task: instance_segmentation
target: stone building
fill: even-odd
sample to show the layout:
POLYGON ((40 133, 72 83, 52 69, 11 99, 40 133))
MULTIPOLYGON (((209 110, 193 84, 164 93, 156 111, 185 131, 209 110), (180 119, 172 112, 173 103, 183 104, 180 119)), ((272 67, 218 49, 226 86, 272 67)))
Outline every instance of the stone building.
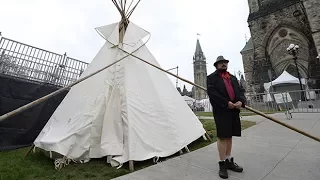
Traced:
MULTIPOLYGON (((206 88, 207 69, 206 66, 206 59, 203 53, 202 49, 200 45, 199 39, 197 39, 196 48, 195 53, 193 57, 194 75, 194 83, 201 86, 206 88)), ((207 95, 206 91, 203 90, 196 87, 193 87, 192 90, 193 94, 193 98, 197 100, 205 99, 207 96, 207 95)))
POLYGON ((297 62, 299 71, 302 78, 307 78, 310 86, 313 88, 320 88, 320 63, 316 55, 320 53, 320 0, 248 0, 250 12, 248 18, 248 22, 251 34, 251 38, 246 44, 241 52, 243 61, 245 76, 248 87, 248 91, 263 92, 263 83, 270 81, 268 74, 269 69, 272 75, 272 81, 285 70, 296 77, 298 77, 295 64, 292 56, 286 50, 291 43, 300 45, 297 62))
POLYGON ((240 86, 241 86, 245 89, 246 93, 248 91, 247 87, 247 83, 246 80, 245 80, 243 75, 239 76, 241 77, 239 81, 240 86))
POLYGON ((180 96, 187 96, 192 98, 193 96, 193 95, 192 91, 189 91, 187 90, 185 84, 184 86, 182 92, 180 87, 177 87, 178 92, 182 95, 180 96))

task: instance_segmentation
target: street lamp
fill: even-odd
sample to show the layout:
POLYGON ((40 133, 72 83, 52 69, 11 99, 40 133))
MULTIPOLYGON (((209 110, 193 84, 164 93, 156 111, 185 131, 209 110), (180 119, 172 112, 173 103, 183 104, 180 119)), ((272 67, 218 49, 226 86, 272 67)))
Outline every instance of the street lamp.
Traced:
MULTIPOLYGON (((170 71, 176 69, 177 70, 177 74, 175 75, 179 76, 178 71, 178 67, 179 69, 178 65, 177 67, 172 68, 165 71, 170 71)), ((178 86, 178 77, 176 80, 176 89, 178 86)))
POLYGON ((303 87, 301 82, 301 78, 298 67, 297 60, 298 58, 297 57, 299 46, 294 44, 290 44, 288 48, 287 47, 287 52, 288 50, 289 54, 293 55, 293 59, 295 64, 298 77, 301 91, 301 99, 302 101, 306 100, 304 98, 303 87))

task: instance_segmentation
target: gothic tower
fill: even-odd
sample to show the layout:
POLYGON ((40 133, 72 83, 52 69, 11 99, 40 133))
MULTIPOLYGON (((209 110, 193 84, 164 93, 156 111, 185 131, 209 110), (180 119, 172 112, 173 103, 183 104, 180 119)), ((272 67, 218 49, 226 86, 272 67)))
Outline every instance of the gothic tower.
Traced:
POLYGON ((320 88, 320 62, 316 58, 320 51, 320 0, 248 0, 249 8, 249 13, 248 22, 251 34, 251 38, 241 52, 242 56, 246 79, 249 86, 253 87, 254 91, 259 92, 263 92, 263 83, 270 81, 267 71, 271 71, 272 81, 285 71, 297 77, 296 67, 292 56, 286 50, 290 44, 296 44, 300 46, 297 63, 299 72, 302 77, 309 79, 309 86, 316 88, 320 88))
MULTIPOLYGON (((194 80, 195 84, 199 85, 206 88, 207 69, 206 66, 206 59, 202 51, 202 49, 200 45, 199 39, 197 39, 196 48, 195 53, 193 57, 194 75, 194 80)), ((203 90, 196 87, 194 87, 193 90, 193 95, 194 99, 199 100, 204 99, 208 96, 207 95, 206 91, 203 90)))

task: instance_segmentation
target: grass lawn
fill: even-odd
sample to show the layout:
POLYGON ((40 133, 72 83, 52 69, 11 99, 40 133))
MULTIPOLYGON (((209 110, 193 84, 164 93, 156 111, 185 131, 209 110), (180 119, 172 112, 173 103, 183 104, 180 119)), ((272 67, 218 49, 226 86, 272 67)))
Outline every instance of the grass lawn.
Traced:
MULTIPOLYGON (((28 149, 29 148, 23 148, 17 150, 2 152, 0 152, 0 180, 35 180, 33 179, 42 180, 65 180, 69 179, 76 180, 83 180, 87 179, 98 180, 105 180, 114 178, 125 174, 130 173, 127 162, 121 169, 112 168, 107 162, 105 158, 101 159, 96 159, 84 164, 79 164, 71 163, 66 167, 63 168, 59 171, 55 170, 54 165, 52 160, 48 158, 41 152, 39 150, 35 153, 31 152, 25 159, 24 156, 28 149)), ((216 128, 213 120, 201 120, 205 128, 214 141, 216 141, 215 132, 216 134, 216 128)), ((213 142, 202 140, 204 139, 200 138, 188 146, 191 151, 201 148, 208 145, 213 142)), ((135 162, 135 170, 138 170, 144 168, 153 164, 152 160, 141 162, 135 162)), ((242 130, 252 126, 256 123, 247 121, 242 121, 242 130)), ((178 153, 170 157, 178 156, 178 153)), ((161 160, 166 160, 166 158, 161 160)))
POLYGON ((212 117, 213 115, 213 113, 211 112, 195 112, 196 115, 201 116, 208 117, 212 117))

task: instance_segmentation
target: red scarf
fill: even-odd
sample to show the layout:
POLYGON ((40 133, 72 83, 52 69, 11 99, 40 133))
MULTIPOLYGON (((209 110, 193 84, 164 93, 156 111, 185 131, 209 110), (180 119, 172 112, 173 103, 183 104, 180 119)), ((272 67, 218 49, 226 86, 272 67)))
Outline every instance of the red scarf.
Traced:
POLYGON ((230 74, 226 71, 225 72, 221 72, 220 74, 222 78, 224 81, 225 86, 229 96, 232 102, 233 101, 235 100, 235 93, 232 85, 231 78, 230 74))

